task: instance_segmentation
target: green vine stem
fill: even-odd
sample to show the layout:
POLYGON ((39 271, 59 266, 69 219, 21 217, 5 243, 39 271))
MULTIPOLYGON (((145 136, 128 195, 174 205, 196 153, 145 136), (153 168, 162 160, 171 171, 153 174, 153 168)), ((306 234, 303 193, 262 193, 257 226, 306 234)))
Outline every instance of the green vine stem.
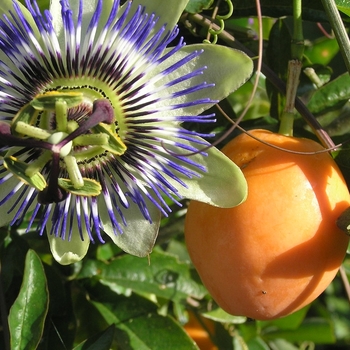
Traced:
POLYGON ((217 15, 217 14, 221 0, 218 0, 217 4, 214 10, 212 20, 217 20, 219 24, 220 28, 219 29, 215 29, 211 27, 208 28, 208 36, 212 35, 213 36, 213 40, 214 41, 210 42, 209 37, 203 41, 206 43, 216 44, 217 43, 218 35, 221 34, 225 27, 225 22, 223 21, 228 19, 232 16, 233 10, 233 5, 231 0, 226 0, 227 3, 229 8, 227 14, 225 15, 217 15))
POLYGON ((304 40, 302 22, 302 0, 293 0, 293 34, 292 43, 291 47, 292 59, 301 61, 304 53, 304 40))
POLYGON ((334 0, 321 0, 329 21, 333 30, 339 46, 340 50, 342 53, 347 69, 350 75, 350 44, 348 34, 346 30, 339 12, 337 8, 334 0))

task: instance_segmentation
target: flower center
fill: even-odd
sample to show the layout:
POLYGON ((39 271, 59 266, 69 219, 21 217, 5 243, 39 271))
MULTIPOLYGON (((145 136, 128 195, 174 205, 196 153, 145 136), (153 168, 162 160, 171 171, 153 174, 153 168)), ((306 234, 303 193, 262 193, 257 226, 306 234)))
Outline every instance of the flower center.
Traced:
POLYGON ((86 177, 85 164, 88 160, 108 152, 120 157, 126 150, 126 146, 119 136, 114 110, 108 99, 92 99, 81 91, 60 91, 56 90, 37 95, 32 101, 21 108, 11 123, 0 122, 0 144, 7 147, 11 146, 24 147, 28 151, 36 150, 30 155, 23 156, 22 152, 17 152, 21 155, 17 157, 13 150, 8 150, 3 161, 4 167, 18 177, 22 181, 40 191, 38 199, 43 204, 62 201, 66 198, 68 193, 86 196, 98 196, 101 191, 101 184, 94 179, 86 177), (47 179, 42 175, 48 173, 47 179))

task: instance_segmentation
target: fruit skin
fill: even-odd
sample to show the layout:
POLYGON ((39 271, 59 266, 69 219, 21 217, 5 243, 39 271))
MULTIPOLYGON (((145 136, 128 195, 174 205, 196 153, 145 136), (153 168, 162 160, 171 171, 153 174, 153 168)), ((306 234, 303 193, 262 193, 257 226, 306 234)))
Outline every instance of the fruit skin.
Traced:
MULTIPOLYGON (((328 152, 315 155, 301 155, 280 151, 259 142, 245 134, 241 134, 226 145, 222 151, 241 168, 248 182, 248 196, 246 201, 237 207, 227 209, 219 208, 195 201, 190 202, 185 223, 185 238, 190 256, 204 284, 216 302, 228 313, 262 320, 275 319, 289 314, 308 304, 320 295, 334 278, 344 258, 349 240, 348 236, 336 226, 336 220, 350 204, 349 192, 340 171, 328 152)), ((308 152, 323 150, 322 146, 311 140, 284 136, 264 130, 253 130, 253 135, 267 142, 289 150, 308 152)))

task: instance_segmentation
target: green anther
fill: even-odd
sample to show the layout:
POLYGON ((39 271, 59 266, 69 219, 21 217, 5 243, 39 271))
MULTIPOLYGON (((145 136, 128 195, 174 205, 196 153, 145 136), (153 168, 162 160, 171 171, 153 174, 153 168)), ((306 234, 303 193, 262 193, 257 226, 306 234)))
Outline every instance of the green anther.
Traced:
POLYGON ((104 145, 108 144, 109 140, 109 136, 106 134, 99 133, 97 134, 93 134, 81 135, 77 137, 73 140, 73 144, 76 146, 80 146, 97 145, 104 145))
POLYGON ((28 136, 34 138, 42 140, 44 140, 48 139, 51 135, 49 132, 40 128, 33 126, 22 121, 18 121, 15 126, 15 131, 20 134, 28 136))
POLYGON ((83 178, 84 182, 84 185, 80 188, 79 189, 75 188, 71 180, 67 179, 59 178, 58 181, 58 185, 66 191, 76 195, 83 196, 97 196, 101 194, 102 188, 100 184, 96 180, 85 178, 83 178))
POLYGON ((109 140, 107 144, 102 146, 104 149, 116 155, 120 155, 124 154, 127 148, 126 146, 121 139, 112 129, 114 124, 110 125, 102 123, 101 123, 100 124, 95 127, 94 126, 94 131, 101 133, 107 134, 109 136, 109 140))
POLYGON ((67 92, 51 91, 43 94, 37 95, 35 99, 30 102, 31 106, 40 111, 45 110, 56 110, 56 101, 63 100, 66 102, 68 109, 79 105, 83 102, 84 98, 83 94, 80 92, 67 92))
POLYGON ((58 99, 55 104, 56 118, 57 130, 60 131, 66 131, 67 129, 67 125, 68 121, 67 119, 68 115, 67 111, 68 111, 67 103, 65 100, 61 99, 58 99))
POLYGON ((26 184, 31 186, 41 191, 47 186, 47 184, 44 178, 41 173, 36 173, 32 176, 27 176, 26 173, 28 166, 27 164, 18 160, 14 157, 10 156, 12 157, 4 158, 3 163, 4 167, 16 176, 23 182, 26 184))
POLYGON ((74 156, 69 155, 65 157, 64 158, 64 163, 65 161, 67 171, 69 175, 69 177, 74 188, 75 189, 79 189, 83 187, 84 185, 84 181, 82 176, 76 159, 74 156))
POLYGON ((16 131, 16 127, 18 122, 22 122, 29 125, 32 125, 38 116, 39 112, 34 109, 30 104, 26 104, 21 108, 13 119, 11 125, 11 129, 12 133, 16 136, 19 136, 16 131))
POLYGON ((29 164, 25 171, 25 175, 29 176, 27 177, 32 177, 36 174, 41 172, 41 171, 47 163, 51 160, 52 156, 52 154, 50 151, 46 150, 38 157, 38 158, 29 164))
MULTIPOLYGON (((69 135, 63 132, 56 132, 50 136, 47 140, 50 143, 54 145, 58 144, 60 142, 68 136, 69 135)), ((74 142, 70 141, 60 149, 60 156, 63 157, 67 156, 70 152, 71 152, 73 143, 74 142)))

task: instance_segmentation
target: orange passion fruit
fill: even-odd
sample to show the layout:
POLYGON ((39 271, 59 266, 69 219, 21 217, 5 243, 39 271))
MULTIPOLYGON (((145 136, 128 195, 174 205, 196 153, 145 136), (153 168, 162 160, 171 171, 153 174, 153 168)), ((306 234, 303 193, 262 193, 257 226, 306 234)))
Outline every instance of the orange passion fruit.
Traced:
POLYGON ((215 325, 213 321, 204 318, 199 316, 201 321, 201 322, 197 318, 194 313, 190 312, 189 315, 189 323, 185 324, 184 328, 187 333, 195 342, 200 350, 218 350, 217 346, 213 343, 208 332, 209 330, 213 334, 215 329, 215 325), (205 329, 204 327, 205 324, 205 329))
MULTIPOLYGON (((190 256, 204 284, 216 302, 227 312, 234 315, 241 315, 260 320, 267 320, 285 316, 307 305, 322 293, 334 278, 345 256, 349 240, 348 236, 336 226, 336 220, 350 204, 349 192, 343 177, 332 157, 326 152, 309 155, 286 152, 266 145, 245 134, 241 134, 230 142, 223 148, 223 152, 242 169, 248 184, 248 196, 246 201, 237 207, 227 209, 219 208, 195 201, 190 202, 185 224, 185 238, 190 256)), ((323 150, 321 145, 309 139, 289 137, 263 130, 253 130, 252 134, 259 139, 291 151, 311 153, 323 150)))

